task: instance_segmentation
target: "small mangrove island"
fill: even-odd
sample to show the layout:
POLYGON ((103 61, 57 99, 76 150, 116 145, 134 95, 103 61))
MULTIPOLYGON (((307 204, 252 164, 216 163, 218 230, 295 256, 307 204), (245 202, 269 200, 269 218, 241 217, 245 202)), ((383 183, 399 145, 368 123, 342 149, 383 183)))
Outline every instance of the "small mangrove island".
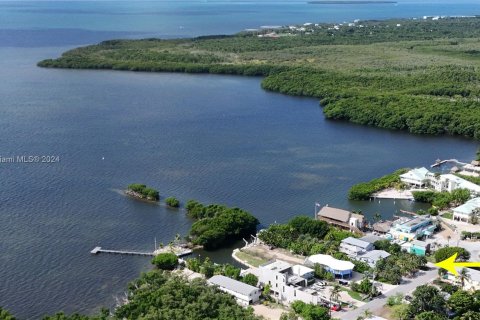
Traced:
POLYGON ((333 120, 345 120, 355 123, 383 128, 406 131, 417 134, 448 134, 480 139, 480 21, 480 17, 426 17, 417 19, 396 19, 381 21, 355 21, 348 23, 308 23, 277 28, 262 28, 229 36, 207 36, 188 39, 174 39, 112 40, 67 51, 60 58, 43 60, 37 64, 41 67, 83 69, 107 69, 137 71, 203 73, 264 76, 261 88, 290 95, 314 97, 319 99, 325 116, 333 120))
POLYGON ((158 191, 152 188, 150 188, 143 184, 139 184, 135 183, 136 184, 130 184, 125 191, 125 195, 126 194, 135 198, 144 200, 153 201, 159 201, 160 197, 158 191))

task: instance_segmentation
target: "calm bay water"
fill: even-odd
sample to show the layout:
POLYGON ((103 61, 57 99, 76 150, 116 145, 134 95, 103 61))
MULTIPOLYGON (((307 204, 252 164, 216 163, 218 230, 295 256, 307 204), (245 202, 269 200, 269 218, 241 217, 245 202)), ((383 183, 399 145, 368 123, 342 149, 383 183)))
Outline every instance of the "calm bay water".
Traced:
MULTIPOLYGON (((376 5, 308 5, 302 2, 241 1, 89 2, 83 1, 25 2, 0 2, 0 156, 33 155, 58 155, 61 162, 52 164, 0 163, 0 304, 24 319, 34 319, 60 310, 92 313, 102 306, 111 306, 122 293, 127 283, 149 268, 148 258, 90 255, 89 251, 98 244, 106 248, 151 249, 154 237, 167 244, 177 233, 186 234, 192 222, 180 211, 171 210, 159 205, 140 203, 124 197, 117 191, 132 182, 142 182, 157 187, 162 195, 238 206, 249 210, 266 225, 275 221, 282 222, 298 214, 313 215, 314 202, 364 211, 369 216, 380 211, 386 218, 399 209, 415 210, 419 206, 405 201, 349 202, 345 195, 350 185, 408 166, 428 165, 438 158, 472 159, 479 143, 459 138, 417 136, 324 120, 317 100, 287 96, 261 91, 259 78, 196 75, 41 69, 34 66, 38 60, 56 56, 74 46, 112 38, 160 35, 167 37, 227 33, 261 25, 350 20, 361 18, 415 17, 438 14, 467 15, 480 13, 475 1, 428 3, 410 2, 376 5)), ((216 261, 229 261, 229 249, 211 254, 216 261)))

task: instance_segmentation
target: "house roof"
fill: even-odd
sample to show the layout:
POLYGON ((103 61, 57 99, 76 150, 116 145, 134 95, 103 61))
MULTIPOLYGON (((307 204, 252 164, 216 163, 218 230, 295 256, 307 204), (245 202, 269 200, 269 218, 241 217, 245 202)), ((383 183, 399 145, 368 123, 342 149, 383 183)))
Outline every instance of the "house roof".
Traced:
POLYGON ((464 204, 453 209, 454 212, 467 215, 470 215, 475 209, 480 208, 480 196, 479 198, 475 198, 468 201, 464 204))
POLYGON ((371 246, 371 243, 369 242, 358 239, 351 237, 349 237, 341 241, 344 244, 348 244, 354 246, 359 247, 363 249, 366 249, 371 246))
POLYGON ((480 271, 475 269, 467 268, 466 269, 468 270, 468 274, 471 280, 476 282, 479 283, 480 283, 480 271))
POLYGON ((292 267, 292 265, 284 261, 278 260, 274 260, 270 261, 261 265, 260 264, 260 268, 266 269, 277 272, 282 272, 292 267))
POLYGON ((329 255, 317 254, 318 255, 313 255, 305 259, 305 264, 310 265, 320 264, 328 267, 331 269, 339 271, 349 271, 353 270, 354 266, 353 262, 341 260, 336 259, 329 255))
POLYGON ((427 247, 429 244, 427 242, 418 240, 415 240, 411 243, 416 247, 423 248, 427 248, 427 247))
POLYGON ((319 216, 328 218, 334 220, 340 221, 345 223, 349 221, 351 213, 349 211, 341 209, 331 207, 327 206, 324 206, 318 213, 319 216))
POLYGON ((292 270, 295 275, 302 276, 306 275, 306 274, 314 272, 314 269, 312 269, 302 265, 294 265, 292 268, 292 270))
POLYGON ((252 293, 260 289, 258 289, 258 288, 236 280, 230 278, 225 276, 219 275, 215 275, 208 280, 208 283, 215 285, 243 295, 248 296, 252 293))
POLYGON ((363 258, 368 259, 375 261, 386 258, 387 257, 391 255, 387 252, 383 250, 372 250, 360 256, 359 258, 363 258))
POLYGON ((401 175, 400 174, 400 178, 417 180, 417 181, 421 181, 425 179, 427 174, 429 173, 429 170, 424 167, 420 168, 416 168, 409 171, 401 175))
POLYGON ((368 234, 358 239, 373 244, 377 241, 381 240, 385 240, 386 239, 372 234, 368 234))
POLYGON ((444 181, 448 180, 453 181, 458 185, 458 188, 468 189, 468 190, 480 193, 480 186, 464 179, 452 174, 444 174, 440 176, 443 181, 444 181))
POLYGON ((393 223, 392 221, 381 221, 374 223, 373 226, 374 231, 385 233, 389 232, 391 227, 392 227, 393 223))

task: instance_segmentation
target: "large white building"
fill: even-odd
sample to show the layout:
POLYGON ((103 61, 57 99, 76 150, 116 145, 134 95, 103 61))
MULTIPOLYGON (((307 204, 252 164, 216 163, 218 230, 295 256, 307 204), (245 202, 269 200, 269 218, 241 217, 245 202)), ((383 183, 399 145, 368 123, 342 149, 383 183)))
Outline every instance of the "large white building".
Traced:
POLYGON ((427 175, 431 172, 424 167, 421 168, 416 168, 409 171, 401 175, 400 174, 400 179, 403 183, 416 187, 425 187, 428 181, 427 175))
POLYGON ((234 296, 238 303, 246 306, 253 303, 259 301, 261 290, 258 288, 222 275, 215 275, 208 280, 208 283, 211 285, 217 286, 219 290, 220 290, 234 296))
POLYGON ((439 192, 446 191, 451 192, 457 189, 465 189, 469 190, 472 194, 476 195, 480 195, 480 186, 457 176, 452 174, 444 174, 437 176, 430 174, 429 177, 429 183, 435 190, 439 192))
POLYGON ((464 204, 457 207, 453 209, 453 219, 457 221, 469 222, 473 212, 476 210, 480 209, 480 196, 479 198, 475 198, 468 201, 464 204))
POLYGON ((268 284, 275 298, 288 303, 298 300, 302 301, 306 303, 317 304, 321 303, 326 298, 320 296, 317 290, 309 288, 309 284, 314 283, 314 270, 300 265, 293 266, 286 262, 278 260, 271 261, 259 266, 260 275, 259 280, 260 284, 264 286, 268 284))

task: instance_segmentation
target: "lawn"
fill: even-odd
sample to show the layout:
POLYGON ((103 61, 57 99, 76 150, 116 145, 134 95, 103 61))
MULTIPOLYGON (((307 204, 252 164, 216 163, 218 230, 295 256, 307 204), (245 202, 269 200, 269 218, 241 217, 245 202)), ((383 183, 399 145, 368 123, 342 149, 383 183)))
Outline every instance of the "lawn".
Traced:
POLYGON ((258 266, 267 262, 267 260, 252 255, 242 251, 239 251, 235 253, 235 256, 239 259, 255 267, 259 267, 258 266))

